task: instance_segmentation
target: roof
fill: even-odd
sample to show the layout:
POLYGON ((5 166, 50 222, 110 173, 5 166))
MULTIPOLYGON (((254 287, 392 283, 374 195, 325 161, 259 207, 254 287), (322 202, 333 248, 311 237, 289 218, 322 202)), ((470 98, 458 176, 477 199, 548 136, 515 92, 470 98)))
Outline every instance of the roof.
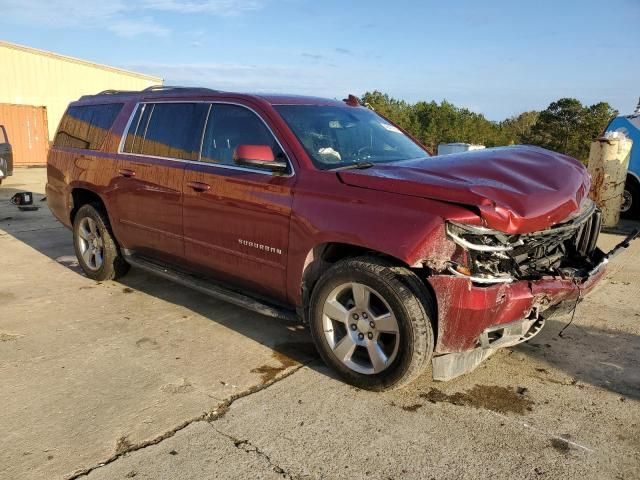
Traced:
POLYGON ((344 106, 344 102, 339 100, 320 97, 284 94, 262 94, 258 93, 253 95, 260 97, 273 105, 325 105, 344 106))
POLYGON ((633 114, 635 115, 630 115, 625 117, 629 122, 637 128, 640 129, 640 114, 633 114))
POLYGON ((153 76, 127 70, 106 65, 96 63, 39 49, 38 49, 0 40, 0 47, 2 47, 25 52, 36 55, 50 57, 62 61, 71 62, 89 67, 108 71, 152 81, 159 84, 163 82, 162 77, 153 76))
POLYGON ((110 100, 125 100, 133 98, 151 98, 162 97, 179 98, 224 97, 242 97, 262 100, 267 102, 272 105, 317 105, 344 106, 344 102, 338 100, 309 96, 278 94, 249 93, 221 91, 202 87, 190 87, 158 85, 139 91, 125 91, 109 90, 92 95, 86 95, 80 98, 80 101, 104 101, 106 97, 110 100))
MULTIPOLYGON (((625 127, 630 126, 634 128, 640 132, 640 114, 633 114, 635 115, 621 116, 617 117, 612 120, 606 130, 609 131, 614 130, 618 130, 625 127)), ((630 132, 625 132, 628 134, 630 132)))

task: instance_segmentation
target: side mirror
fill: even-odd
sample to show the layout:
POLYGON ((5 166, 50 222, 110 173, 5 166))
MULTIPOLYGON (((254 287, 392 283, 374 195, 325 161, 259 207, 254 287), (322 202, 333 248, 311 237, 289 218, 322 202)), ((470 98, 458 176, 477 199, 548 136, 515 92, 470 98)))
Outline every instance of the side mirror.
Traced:
POLYGON ((285 162, 276 160, 271 147, 264 145, 250 145, 245 144, 237 146, 234 152, 233 160, 237 165, 263 169, 278 172, 284 172, 287 168, 287 163, 285 162))

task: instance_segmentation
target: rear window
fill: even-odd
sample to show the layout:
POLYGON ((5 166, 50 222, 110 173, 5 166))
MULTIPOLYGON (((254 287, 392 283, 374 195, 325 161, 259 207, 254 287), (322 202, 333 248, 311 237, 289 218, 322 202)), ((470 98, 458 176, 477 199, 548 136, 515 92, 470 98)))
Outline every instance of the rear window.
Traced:
POLYGON ((203 103, 146 103, 139 105, 131 121, 122 152, 161 157, 188 160, 198 160, 202 131, 209 106, 203 103))
POLYGON ((7 143, 8 143, 4 127, 3 125, 0 125, 0 144, 7 143))
POLYGON ((98 150, 101 146, 116 117, 123 107, 123 103, 113 103, 109 104, 95 105, 74 106, 68 108, 60 123, 54 142, 54 146, 70 147, 93 150, 98 150))

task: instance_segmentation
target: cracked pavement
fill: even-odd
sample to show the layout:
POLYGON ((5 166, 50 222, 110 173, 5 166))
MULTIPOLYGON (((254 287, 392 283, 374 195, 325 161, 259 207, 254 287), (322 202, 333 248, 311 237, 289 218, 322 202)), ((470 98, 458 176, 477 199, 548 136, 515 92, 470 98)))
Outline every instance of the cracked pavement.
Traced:
MULTIPOLYGON (((262 317, 134 270, 120 282, 95 283, 82 275, 74 259, 70 233, 54 221, 43 202, 38 212, 19 212, 5 202, 15 191, 30 190, 43 197, 45 169, 20 169, 0 190, 0 408, 0 478, 56 479, 353 478, 640 478, 640 242, 613 261, 601 286, 579 306, 574 323, 559 337, 568 316, 549 321, 543 332, 529 343, 497 353, 473 373, 448 383, 432 383, 426 375, 405 390, 382 394, 360 391, 336 380, 317 358, 306 331, 299 325, 262 317)), ((608 248, 621 239, 619 235, 604 234, 601 243, 608 248)))

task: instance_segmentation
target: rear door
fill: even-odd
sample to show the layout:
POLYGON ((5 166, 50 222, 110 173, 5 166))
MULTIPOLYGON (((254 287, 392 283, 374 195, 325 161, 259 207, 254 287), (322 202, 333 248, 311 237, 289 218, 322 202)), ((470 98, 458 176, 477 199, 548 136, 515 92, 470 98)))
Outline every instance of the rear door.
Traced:
POLYGON ((184 173, 186 162, 197 159, 206 113, 209 107, 206 103, 187 102, 168 102, 140 103, 134 112, 120 148, 121 153, 118 164, 118 176, 115 182, 114 198, 117 204, 118 238, 124 247, 143 255, 177 263, 184 259, 182 208, 184 173))
POLYGON ((233 155, 236 147, 242 144, 270 146, 277 158, 287 159, 285 153, 266 123, 255 112, 243 105, 218 103, 212 103, 203 137, 201 160, 187 164, 184 181, 184 218, 185 256, 192 268, 236 286, 279 300, 285 301, 286 265, 294 178, 290 163, 288 174, 276 174, 256 168, 240 167, 234 164, 233 155))
POLYGON ((13 158, 12 149, 10 144, 8 138, 5 127, 2 125, 0 125, 0 181, 4 178, 12 174, 13 168, 13 158))

